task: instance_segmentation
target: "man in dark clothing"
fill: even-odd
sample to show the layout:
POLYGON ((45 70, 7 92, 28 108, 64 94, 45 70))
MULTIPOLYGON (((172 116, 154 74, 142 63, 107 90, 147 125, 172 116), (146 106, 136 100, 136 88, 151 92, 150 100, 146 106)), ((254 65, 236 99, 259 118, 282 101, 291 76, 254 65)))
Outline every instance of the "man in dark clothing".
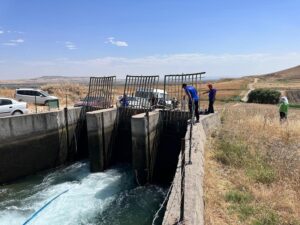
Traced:
POLYGON ((120 102, 122 107, 128 107, 129 105, 128 98, 127 100, 127 96, 125 93, 122 98, 121 98, 119 102, 120 102))
POLYGON ((208 115, 210 113, 214 113, 214 107, 213 107, 215 100, 217 90, 213 88, 212 84, 208 84, 208 86, 209 90, 203 93, 208 93, 209 99, 208 115))
POLYGON ((189 99, 189 109, 191 114, 194 106, 194 110, 196 118, 197 119, 196 122, 199 122, 199 109, 198 111, 199 105, 199 99, 198 94, 196 88, 192 86, 188 86, 187 84, 183 84, 182 87, 184 90, 189 99))

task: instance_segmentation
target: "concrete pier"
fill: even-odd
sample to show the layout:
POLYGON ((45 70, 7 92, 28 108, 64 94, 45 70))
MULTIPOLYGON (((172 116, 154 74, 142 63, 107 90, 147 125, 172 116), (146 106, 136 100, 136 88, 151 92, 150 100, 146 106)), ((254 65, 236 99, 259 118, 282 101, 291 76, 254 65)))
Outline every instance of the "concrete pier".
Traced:
POLYGON ((136 174, 137 180, 140 184, 151 183, 163 183, 168 184, 173 178, 176 169, 178 156, 179 155, 181 139, 185 135, 186 131, 187 120, 191 115, 187 112, 157 110, 159 111, 150 112, 148 117, 146 113, 140 114, 133 116, 131 120, 132 128, 132 154, 133 152, 132 160, 132 165, 136 174))
POLYGON ((160 135, 161 130, 160 128, 161 124, 160 117, 160 111, 156 111, 150 112, 148 114, 144 113, 132 116, 131 120, 132 146, 132 166, 135 171, 138 184, 144 184, 148 181, 152 180, 151 177, 154 168, 157 150, 157 142, 160 135))
POLYGON ((111 109, 107 109, 90 112, 87 113, 87 120, 88 142, 89 155, 90 163, 90 167, 92 172, 102 171, 107 168, 108 165, 111 160, 111 156, 114 143, 116 135, 117 123, 117 111, 116 107, 111 109))
POLYGON ((104 170, 116 162, 123 162, 132 163, 132 153, 131 116, 142 113, 146 110, 141 109, 121 108, 112 108, 108 109, 99 110, 87 113, 87 117, 88 145, 91 170, 93 172, 99 172, 104 170))

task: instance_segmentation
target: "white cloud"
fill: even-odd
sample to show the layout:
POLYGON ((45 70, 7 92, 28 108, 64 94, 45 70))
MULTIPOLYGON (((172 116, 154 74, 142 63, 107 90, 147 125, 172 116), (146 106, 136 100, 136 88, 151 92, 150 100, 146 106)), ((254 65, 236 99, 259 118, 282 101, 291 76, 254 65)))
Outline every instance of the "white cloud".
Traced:
POLYGON ((189 53, 185 54, 157 55, 137 58, 115 57, 107 57, 77 61, 68 61, 64 63, 72 64, 76 67, 86 68, 87 71, 99 71, 100 73, 123 74, 160 74, 158 75, 166 74, 189 73, 205 71, 207 72, 207 77, 233 77, 258 74, 262 74, 287 68, 300 64, 300 53, 272 54, 257 53, 251 54, 225 54, 215 55, 196 53, 189 53))
POLYGON ((38 76, 46 75, 86 76, 104 74, 118 75, 119 79, 127 74, 159 75, 187 73, 199 72, 203 71, 207 72, 206 78, 235 77, 250 75, 255 75, 273 72, 295 66, 300 64, 300 53, 294 53, 271 54, 265 53, 241 54, 209 54, 193 53, 162 55, 156 55, 132 58, 126 57, 106 57, 82 60, 72 60, 67 58, 44 61, 30 61, 15 63, 13 66, 7 63, 2 64, 0 76, 6 76, 6 79, 13 77, 19 77, 25 74, 30 74, 38 76))
POLYGON ((17 46, 17 43, 9 42, 5 42, 7 43, 2 43, 2 45, 7 46, 17 46))
POLYGON ((115 41, 115 38, 113 37, 109 37, 108 39, 107 37, 107 42, 105 43, 109 43, 116 46, 121 47, 127 47, 128 46, 127 42, 123 41, 115 41))
POLYGON ((0 28, 0 34, 5 34, 3 33, 12 34, 14 33, 15 34, 24 34, 24 32, 20 31, 5 30, 1 27, 0 28))
POLYGON ((19 38, 20 39, 10 40, 10 42, 15 43, 24 43, 24 40, 19 38))
POLYGON ((65 47, 70 50, 74 50, 78 48, 76 46, 73 42, 67 41, 65 43, 65 47))
POLYGON ((20 39, 11 40, 8 42, 2 43, 2 45, 7 46, 16 46, 25 42, 24 39, 22 39, 18 38, 20 39))

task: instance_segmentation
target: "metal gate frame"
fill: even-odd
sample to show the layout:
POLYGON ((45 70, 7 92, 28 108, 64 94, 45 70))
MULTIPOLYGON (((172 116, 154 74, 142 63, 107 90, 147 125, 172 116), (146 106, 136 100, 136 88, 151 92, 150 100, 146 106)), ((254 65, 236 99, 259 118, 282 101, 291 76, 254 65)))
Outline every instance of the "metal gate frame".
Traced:
POLYGON ((143 109, 147 111, 151 111, 153 108, 153 104, 151 104, 151 92, 158 88, 159 76, 157 75, 149 76, 145 76, 127 75, 126 77, 124 90, 123 97, 126 97, 130 99, 136 99, 131 101, 133 103, 129 103, 128 108, 141 109, 143 109), (147 96, 136 96, 139 89, 142 93, 140 94, 142 95, 146 93, 147 96))
POLYGON ((116 76, 106 76, 102 77, 90 77, 89 88, 88 94, 84 102, 84 107, 86 111, 91 111, 109 108, 111 108, 113 105, 114 96, 115 92, 114 87, 115 89, 116 76))

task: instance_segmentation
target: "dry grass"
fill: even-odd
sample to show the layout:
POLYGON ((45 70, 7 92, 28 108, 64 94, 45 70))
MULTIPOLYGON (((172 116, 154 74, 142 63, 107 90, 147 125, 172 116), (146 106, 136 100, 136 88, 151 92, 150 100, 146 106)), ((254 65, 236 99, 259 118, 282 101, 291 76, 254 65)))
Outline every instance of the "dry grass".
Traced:
POLYGON ((4 88, 0 88, 0 97, 14 98, 15 93, 15 89, 4 88))
MULTIPOLYGON (((88 86, 86 85, 70 83, 55 83, 53 84, 49 84, 41 86, 40 89, 46 91, 51 95, 53 95, 59 98, 60 108, 64 107, 67 105, 69 107, 73 107, 74 103, 78 101, 82 98, 86 96, 88 92, 88 86)), ((31 113, 40 112, 45 112, 49 110, 47 106, 42 106, 40 105, 36 106, 32 103, 28 103, 28 108, 31 113)), ((4 88, 0 88, 0 96, 3 97, 14 98, 15 94, 15 89, 4 88)))
POLYGON ((300 89, 300 81, 291 81, 279 80, 281 81, 275 80, 277 81, 267 80, 259 79, 258 83, 256 85, 255 83, 255 88, 265 88, 281 90, 296 90, 300 89))
MULTIPOLYGON (((242 94, 244 92, 247 90, 247 85, 253 81, 250 79, 235 79, 233 80, 221 80, 217 82, 213 83, 214 87, 218 90, 217 95, 217 101, 224 101, 239 100, 239 98, 242 94)), ((203 89, 204 87, 203 91, 208 89, 204 85, 203 89)), ((207 95, 206 97, 205 95, 203 99, 207 99, 207 95)))
POLYGON ((211 148, 213 151, 206 151, 205 180, 205 193, 206 207, 205 211, 206 219, 206 224, 246 224, 257 225, 262 224, 271 225, 275 224, 295 225, 300 223, 300 141, 300 110, 290 110, 288 123, 280 124, 276 106, 267 105, 245 104, 229 104, 224 107, 222 115, 223 127, 217 136, 209 142, 207 148, 211 148), (240 200, 247 198, 245 201, 240 200))
POLYGON ((67 103, 68 107, 73 106, 76 101, 78 101, 86 96, 88 92, 88 86, 86 85, 70 83, 64 83, 62 84, 50 84, 41 86, 41 89, 48 92, 51 95, 53 95, 59 98, 60 104, 61 106, 65 107, 67 103))

